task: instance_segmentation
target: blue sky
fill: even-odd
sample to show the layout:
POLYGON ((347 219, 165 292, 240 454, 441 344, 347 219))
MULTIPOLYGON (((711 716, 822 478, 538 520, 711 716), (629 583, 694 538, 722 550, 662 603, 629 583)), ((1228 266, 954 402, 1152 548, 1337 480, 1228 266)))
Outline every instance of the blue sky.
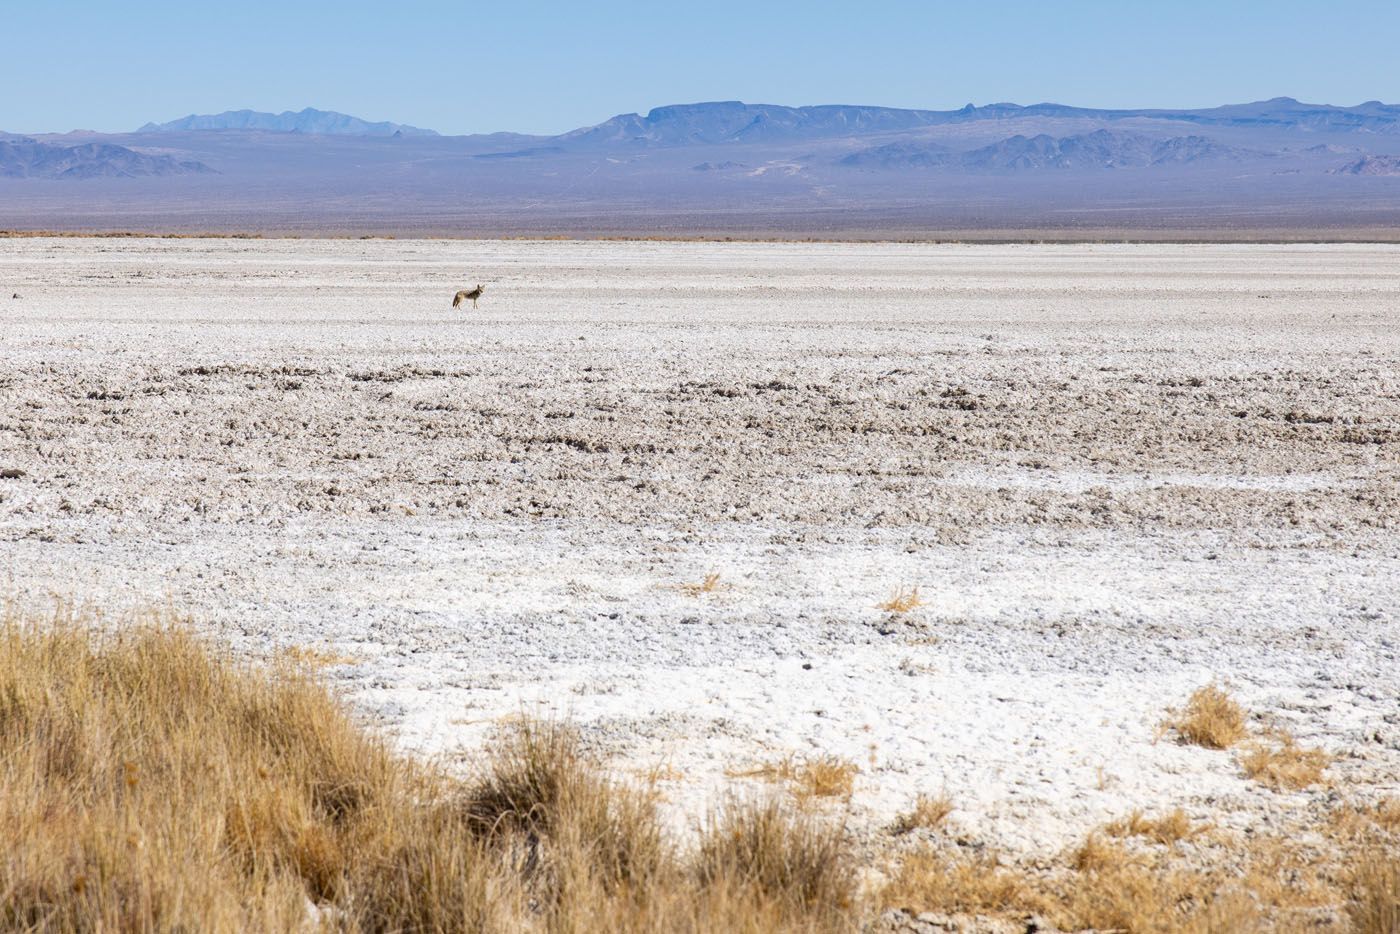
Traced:
POLYGON ((453 3, 436 0, 199 2, 195 0, 51 0, 0 6, 0 129, 14 131, 127 130, 144 122, 245 107, 275 111, 313 106, 458 133, 495 131, 557 132, 661 104, 724 99, 790 104, 852 103, 945 109, 969 103, 1054 101, 1087 106, 1205 106, 1286 95, 1321 103, 1400 102, 1400 75, 1394 45, 1400 33, 1400 2, 1138 2, 1134 0, 1038 2, 733 2, 726 0, 645 3, 602 0, 453 3))

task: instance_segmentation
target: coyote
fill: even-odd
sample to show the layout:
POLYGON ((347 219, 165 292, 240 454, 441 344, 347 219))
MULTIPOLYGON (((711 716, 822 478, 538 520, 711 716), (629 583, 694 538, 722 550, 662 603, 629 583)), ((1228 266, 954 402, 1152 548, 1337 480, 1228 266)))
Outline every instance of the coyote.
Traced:
POLYGON ((478 283, 475 288, 471 290, 464 290, 458 291, 454 297, 452 305, 453 308, 458 308, 463 300, 467 299, 471 300, 474 310, 477 306, 477 302, 484 290, 484 286, 478 283))

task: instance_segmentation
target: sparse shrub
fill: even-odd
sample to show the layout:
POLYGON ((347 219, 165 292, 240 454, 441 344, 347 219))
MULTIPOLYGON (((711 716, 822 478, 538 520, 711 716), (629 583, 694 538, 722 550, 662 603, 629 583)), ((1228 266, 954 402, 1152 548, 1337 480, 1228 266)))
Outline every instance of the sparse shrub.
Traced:
POLYGON ((915 914, 926 911, 963 912, 982 914, 1006 914, 1047 913, 1053 909, 1055 902, 1045 894, 1043 884, 1022 870, 1004 865, 993 855, 985 854, 974 856, 952 855, 928 847, 910 854, 900 864, 882 893, 882 900, 887 907, 903 908, 915 914))
POLYGON ((910 810, 899 815, 890 829, 896 834, 906 834, 918 829, 934 829, 941 825, 953 808, 951 799, 945 794, 935 797, 921 794, 916 797, 914 805, 910 810))
POLYGON ((1073 851, 1070 863, 1079 872, 1097 872, 1129 863, 1133 861, 1129 853, 1121 846, 1106 840, 1102 834, 1095 832, 1088 835, 1082 844, 1073 851))
POLYGON ((810 915, 822 921, 839 921, 855 900, 855 875, 841 828, 820 822, 808 815, 789 810, 774 800, 758 802, 731 802, 711 817, 702 833, 696 864, 701 886, 719 888, 742 895, 747 892, 780 905, 788 916, 810 915))
POLYGON ((289 662, 314 668, 325 668, 355 664, 359 661, 355 657, 329 649, 322 649, 310 646, 294 645, 285 648, 282 652, 282 658, 289 662))
POLYGON ((1133 811, 1128 817, 1110 824, 1105 829, 1110 835, 1118 837, 1136 836, 1146 838, 1161 844, 1171 844, 1199 833, 1183 810, 1178 808, 1158 818, 1148 818, 1140 811, 1133 811))
POLYGON ((920 590, 918 586, 907 589, 902 586, 897 588, 888 600, 878 604, 878 608, 886 612, 897 614, 904 614, 926 605, 920 595, 920 590))
POLYGON ((680 590, 690 596, 697 596, 718 591, 721 587, 721 575, 717 572, 713 572, 706 575, 700 583, 684 583, 678 586, 680 590))
POLYGON ((861 769, 853 762, 839 756, 826 755, 806 758, 791 756, 747 770, 731 773, 743 777, 752 777, 787 783, 795 797, 802 801, 814 798, 848 797, 853 793, 854 779, 861 769))
POLYGON ((1356 934, 1394 934, 1400 930, 1400 855, 1373 850, 1358 856, 1351 874, 1351 897, 1347 905, 1347 914, 1356 934))
POLYGON ((1317 749, 1306 749, 1299 746, 1290 734, 1275 734, 1280 744, 1276 746, 1263 742, 1256 743, 1240 761, 1247 777, 1275 790, 1298 790, 1321 782, 1331 757, 1317 749))
POLYGON ((1378 802, 1371 810, 1371 816, 1375 823, 1385 830, 1392 833, 1400 833, 1400 798, 1392 797, 1387 797, 1378 802))
POLYGON ((1246 735, 1246 714, 1242 707, 1218 686, 1211 684, 1198 689, 1189 698, 1185 709, 1167 721, 1167 726, 1175 730, 1184 742, 1212 749, 1227 749, 1246 735))
POLYGON ((1062 882, 1058 890, 1060 903, 1052 913, 1066 928, 1129 932, 1136 934, 1210 934, 1260 930, 1260 911, 1254 900, 1238 889, 1229 877, 1152 863, 1110 846, 1099 854, 1099 862, 1084 866, 1074 878, 1062 882), (1120 859, 1108 856, 1116 850, 1120 859))
POLYGON ((546 867, 556 875, 611 891, 618 886, 645 886, 663 875, 672 855, 656 815, 653 798, 648 793, 604 780, 596 765, 581 757, 576 734, 563 724, 523 721, 515 725, 490 755, 486 772, 465 794, 461 806, 473 830, 487 839, 517 843, 525 848, 530 868, 546 867))

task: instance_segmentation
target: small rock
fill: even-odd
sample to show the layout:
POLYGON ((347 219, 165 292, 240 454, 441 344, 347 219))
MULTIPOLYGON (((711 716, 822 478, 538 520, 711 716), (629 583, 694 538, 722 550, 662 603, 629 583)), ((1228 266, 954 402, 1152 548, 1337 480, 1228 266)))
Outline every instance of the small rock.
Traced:
POLYGON ((17 479, 25 476, 25 472, 18 468, 4 468, 0 470, 0 479, 17 479))

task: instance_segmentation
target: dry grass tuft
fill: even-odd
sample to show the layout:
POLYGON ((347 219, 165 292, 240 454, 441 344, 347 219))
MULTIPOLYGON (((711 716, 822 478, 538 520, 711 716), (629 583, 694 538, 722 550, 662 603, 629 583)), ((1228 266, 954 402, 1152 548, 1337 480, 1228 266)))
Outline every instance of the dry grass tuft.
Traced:
POLYGON ((1279 745, 1273 746, 1263 742, 1255 744, 1241 760, 1241 766, 1248 777, 1276 791, 1302 789, 1322 782, 1331 757, 1319 749, 1308 749, 1298 746, 1291 735, 1278 733, 1279 745))
POLYGON ((524 723, 503 738, 469 782, 394 755, 383 740, 359 727, 306 663, 257 668, 224 660, 186 630, 165 620, 96 633, 71 615, 37 621, 8 616, 0 622, 0 883, 0 930, 303 930, 322 923, 343 931, 842 931, 854 928, 853 868, 837 830, 782 810, 733 808, 716 817, 695 854, 681 853, 664 832, 650 794, 610 782, 581 754, 573 733, 560 725, 524 723))
POLYGON ((912 809, 898 816, 891 828, 892 832, 898 835, 906 834, 919 829, 935 829, 941 825, 953 809, 951 798, 945 794, 935 797, 919 794, 912 809))
POLYGON ((886 612, 897 614, 904 614, 926 605, 925 601, 920 597, 920 590, 918 586, 906 589, 901 585, 888 600, 876 606, 886 612))
POLYGON ((1347 915, 1356 934, 1394 934, 1400 930, 1400 856, 1374 851, 1363 854, 1356 862, 1351 879, 1351 898, 1347 905, 1347 915))
POLYGON ((1156 819, 1146 817, 1142 811, 1134 811, 1126 818, 1109 824, 1105 829, 1108 834, 1117 837, 1137 836, 1152 840, 1157 843, 1168 845, 1193 836, 1201 832, 1202 828, 1193 828, 1190 820, 1183 810, 1178 808, 1156 819))
POLYGON ((912 912, 970 913, 1023 922, 1028 915, 1037 915, 1058 929, 1166 933, 1259 930, 1260 911, 1254 900, 1237 888, 1231 873, 1215 875, 1160 865, 1094 833, 1069 854, 1069 867, 1030 870, 1007 866, 990 856, 968 856, 925 850, 906 857, 883 894, 884 905, 912 912))
POLYGON ((281 654, 283 659, 294 664, 306 666, 315 669, 357 664, 359 660, 353 656, 331 650, 319 649, 311 646, 293 645, 285 648, 281 654))
POLYGON ((791 756, 747 770, 729 773, 738 777, 754 777, 770 781, 786 783, 793 794, 800 801, 808 801, 814 798, 850 797, 853 791, 855 777, 861 770, 852 760, 832 755, 801 758, 791 756))
POLYGON ((450 788, 438 776, 393 756, 382 740, 361 730, 304 665, 285 663, 261 670, 220 660, 186 630, 166 620, 97 634, 69 615, 40 623, 7 617, 0 632, 0 830, 10 857, 0 864, 0 926, 60 930, 291 929, 305 922, 307 901, 334 907, 356 928, 465 924, 513 914, 512 894, 497 866, 449 806, 450 788))
POLYGON ((697 856, 699 883, 736 895, 739 901, 765 902, 775 907, 781 916, 805 918, 834 929, 849 921, 849 913, 855 901, 856 877, 841 827, 818 823, 814 818, 787 810, 776 802, 733 802, 713 815, 704 829, 697 856))
POLYGON ((1120 845, 1107 840, 1102 834, 1095 832, 1088 835, 1083 843, 1072 852, 1070 863, 1078 872, 1097 872, 1131 863, 1135 860, 1132 855, 1120 845))
POLYGON ((1184 710, 1174 715, 1165 725, 1175 730, 1184 742, 1212 749, 1226 749, 1243 738, 1246 733, 1246 714, 1242 707, 1218 686, 1211 684, 1198 689, 1190 697, 1184 710))
POLYGON ((1332 809, 1328 817, 1327 833, 1330 838, 1344 845, 1361 846, 1373 846, 1387 841, 1400 843, 1400 800, 1389 796, 1369 805, 1342 804, 1332 809))
POLYGON ((700 583, 684 583, 679 585, 679 589, 684 593, 690 596, 696 596, 715 592, 723 587, 720 582, 721 576, 717 571, 706 575, 700 583))
POLYGON ((904 858, 881 897, 883 906, 912 912, 971 913, 1018 924, 1034 913, 1048 926, 1064 930, 1102 930, 1161 933, 1331 929, 1318 921, 1329 913, 1350 911, 1357 931, 1388 931, 1400 890, 1400 861, 1394 846, 1377 840, 1358 848, 1339 840, 1302 841, 1291 835, 1254 834, 1242 839, 1203 835, 1174 813, 1156 821, 1136 814, 1092 834, 1053 863, 1038 859, 1024 866, 1005 865, 989 854, 971 855, 926 847, 904 858), (1143 846, 1126 837, 1175 838, 1180 834, 1201 835, 1202 845, 1188 849, 1143 846), (1362 854, 1348 866, 1348 854, 1362 854))
POLYGON ((1068 928, 1160 934, 1254 931, 1261 928, 1261 913, 1255 901, 1226 876, 1152 863, 1120 852, 1122 859, 1108 859, 1106 850, 1100 854, 1101 862, 1083 867, 1075 877, 1061 881, 1057 891, 1059 903, 1053 914, 1068 928))
POLYGON ((1043 883, 1022 870, 1002 865, 996 857, 989 855, 971 856, 951 855, 932 849, 924 849, 911 854, 902 861, 881 894, 885 907, 902 908, 914 914, 928 911, 1003 914, 1049 913, 1055 906, 1053 900, 1045 895, 1043 883))
POLYGON ((1391 833, 1400 833, 1400 798, 1388 797, 1378 802, 1369 812, 1371 819, 1384 830, 1391 833))

